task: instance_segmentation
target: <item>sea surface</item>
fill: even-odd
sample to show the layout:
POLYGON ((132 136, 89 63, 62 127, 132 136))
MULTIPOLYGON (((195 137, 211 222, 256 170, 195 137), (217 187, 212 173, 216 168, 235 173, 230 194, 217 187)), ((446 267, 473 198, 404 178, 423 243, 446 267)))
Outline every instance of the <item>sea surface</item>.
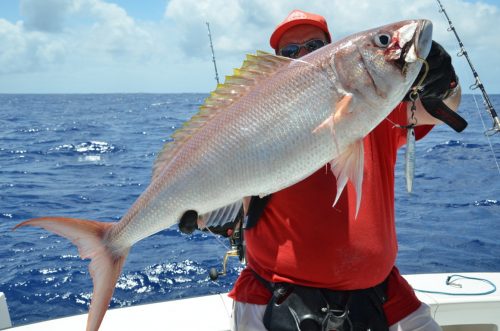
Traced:
MULTIPOLYGON (((203 94, 137 94, 5 95, 0 96, 0 291, 6 294, 13 324, 17 325, 87 312, 93 286, 87 269, 88 262, 79 258, 76 248, 65 239, 36 228, 11 229, 19 222, 29 218, 47 215, 59 215, 106 221, 118 221, 150 181, 152 164, 158 152, 169 139, 170 135, 194 114, 207 95, 203 94)), ((397 264, 403 273, 500 271, 500 171, 494 157, 500 158, 500 134, 486 139, 481 114, 488 129, 492 124, 479 96, 465 95, 460 110, 470 126, 460 135, 444 125, 438 126, 424 139, 417 142, 417 162, 413 194, 406 193, 403 169, 404 147, 400 150, 396 176, 396 195, 397 227, 400 245, 397 264)), ((208 233, 197 232, 192 235, 183 235, 175 226, 143 240, 132 248, 110 306, 119 307, 230 291, 241 267, 237 259, 230 260, 228 275, 214 282, 209 279, 208 272, 211 267, 220 267, 228 241, 208 233)), ((500 108, 500 94, 490 97, 496 109, 500 108)))

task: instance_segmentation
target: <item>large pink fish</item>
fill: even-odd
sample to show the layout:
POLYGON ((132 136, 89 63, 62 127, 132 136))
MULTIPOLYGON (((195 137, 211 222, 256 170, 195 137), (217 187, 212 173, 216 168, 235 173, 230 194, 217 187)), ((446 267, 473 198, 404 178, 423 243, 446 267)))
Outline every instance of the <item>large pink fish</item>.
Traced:
POLYGON ((260 52, 255 55, 249 55, 243 65, 208 97, 198 113, 179 131, 173 135, 174 141, 166 145, 155 162, 151 183, 118 223, 109 223, 62 217, 41 217, 22 222, 15 228, 29 225, 41 227, 67 238, 77 246, 81 257, 91 259, 89 268, 94 286, 86 330, 97 330, 106 312, 121 270, 131 246, 140 240, 173 225, 185 215, 195 218, 233 217, 245 196, 266 195, 297 183, 330 161, 338 182, 338 192, 342 191, 348 179, 354 183, 358 193, 358 207, 361 200, 360 191, 363 169, 363 138, 389 114, 409 89, 423 64, 417 59, 426 57, 430 48, 432 36, 432 23, 426 20, 408 20, 361 32, 322 48, 298 60, 294 60, 260 52))

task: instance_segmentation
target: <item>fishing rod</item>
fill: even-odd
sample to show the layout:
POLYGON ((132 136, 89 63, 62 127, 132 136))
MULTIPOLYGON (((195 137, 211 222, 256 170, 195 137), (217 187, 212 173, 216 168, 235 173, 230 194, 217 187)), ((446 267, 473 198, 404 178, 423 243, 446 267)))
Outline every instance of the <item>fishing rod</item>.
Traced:
POLYGON ((475 69, 463 44, 445 9, 440 0, 436 0, 440 8, 439 12, 442 12, 445 16, 448 22, 449 26, 448 30, 453 32, 458 42, 460 47, 460 51, 456 56, 465 56, 466 59, 472 71, 473 75, 475 79, 475 83, 468 87, 472 90, 479 88, 482 93, 483 99, 486 109, 491 116, 493 120, 493 127, 485 132, 485 135, 490 136, 499 132, 500 132, 500 120, 481 81, 478 74, 475 69))
POLYGON ((217 68, 216 62, 213 45, 212 41, 210 28, 209 23, 210 22, 206 22, 210 44, 211 51, 212 55, 212 60, 214 65, 215 73, 215 77, 217 84, 219 84, 219 80, 217 68))
MULTIPOLYGON (((243 208, 242 206, 233 222, 234 224, 222 232, 213 230, 211 229, 210 225, 205 226, 204 230, 210 232, 217 240, 220 245, 226 249, 226 253, 224 255, 222 265, 222 271, 220 271, 214 267, 210 268, 209 272, 209 276, 212 281, 217 280, 219 276, 225 276, 227 273, 227 263, 229 257, 238 257, 241 263, 245 264, 245 255, 243 239, 243 208), (229 248, 223 243, 219 239, 216 235, 223 235, 229 239, 231 248, 229 248), (230 227, 232 231, 228 231, 230 227)), ((219 86, 219 80, 218 73, 210 29, 209 22, 206 22, 212 55, 212 59, 214 66, 216 82, 219 86)))

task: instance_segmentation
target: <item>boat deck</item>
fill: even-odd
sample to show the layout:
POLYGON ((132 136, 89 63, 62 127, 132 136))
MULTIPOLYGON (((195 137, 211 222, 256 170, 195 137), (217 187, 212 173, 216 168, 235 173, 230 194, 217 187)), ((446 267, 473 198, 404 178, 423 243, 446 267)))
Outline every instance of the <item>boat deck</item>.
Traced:
MULTIPOLYGON (((429 291, 454 293, 450 294, 424 293, 417 292, 418 298, 430 305, 435 318, 445 331, 475 330, 480 331, 492 331, 499 330, 500 322, 500 290, 487 294, 480 294, 493 290, 493 285, 478 280, 470 279, 458 279, 451 285, 446 285, 446 279, 452 274, 421 274, 404 276, 414 288, 429 291)), ((230 318, 232 307, 232 300, 225 294, 220 294, 114 309, 108 311, 101 326, 100 331, 123 330, 141 330, 152 325, 159 329, 178 330, 230 330, 230 318)), ((15 327, 8 330, 14 331, 57 330, 85 330, 87 314, 79 315, 15 327)), ((500 287, 500 273, 461 273, 460 275, 485 279, 500 287)))

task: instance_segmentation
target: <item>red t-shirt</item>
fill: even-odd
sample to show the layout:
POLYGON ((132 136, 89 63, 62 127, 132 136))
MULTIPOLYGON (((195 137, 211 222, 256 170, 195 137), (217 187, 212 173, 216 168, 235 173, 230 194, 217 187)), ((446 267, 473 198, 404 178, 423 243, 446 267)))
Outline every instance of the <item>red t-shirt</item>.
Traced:
MULTIPOLYGON (((397 127, 393 124, 407 125, 406 103, 402 103, 364 139, 364 172, 360 210, 355 220, 356 193, 353 185, 349 181, 336 205, 332 207, 336 192, 336 178, 326 165, 304 180, 272 195, 260 219, 254 227, 245 231, 247 265, 267 280, 274 282, 286 282, 300 285, 341 290, 363 289, 379 284, 393 271, 398 282, 388 287, 394 289, 394 285, 405 281, 393 267, 396 259, 397 249, 394 208, 394 171, 398 149, 406 142, 406 130, 397 127)), ((268 304, 271 294, 253 275, 247 267, 241 274, 229 295, 237 301, 258 304, 268 304)), ((413 296, 405 316, 420 305, 408 284, 408 294, 413 296)), ((416 128, 416 134, 419 139, 431 130, 430 126, 416 128)), ((402 305, 392 305, 390 296, 386 306, 401 311, 402 305)), ((398 315, 397 311, 388 315, 398 315)))

